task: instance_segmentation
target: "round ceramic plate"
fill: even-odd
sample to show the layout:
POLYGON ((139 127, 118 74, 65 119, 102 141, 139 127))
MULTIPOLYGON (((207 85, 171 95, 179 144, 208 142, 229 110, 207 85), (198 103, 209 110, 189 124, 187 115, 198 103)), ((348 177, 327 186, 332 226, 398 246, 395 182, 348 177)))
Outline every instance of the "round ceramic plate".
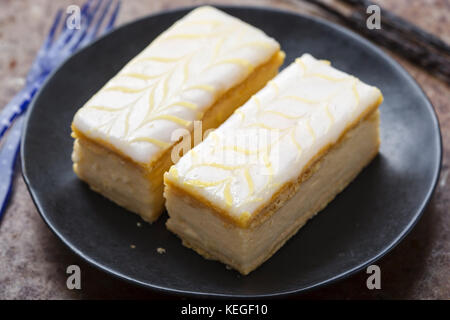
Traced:
POLYGON ((121 208, 89 189, 87 185, 78 180, 72 170, 71 154, 73 142, 70 126, 74 114, 98 89, 159 34, 193 8, 183 9, 150 16, 121 27, 68 59, 50 78, 32 105, 24 133, 21 152, 23 173, 38 210, 52 231, 74 252, 95 266, 118 277, 149 288, 188 295, 243 297, 262 297, 295 293, 325 284, 349 275, 374 262, 394 247, 408 233, 419 218, 432 194, 439 173, 441 158, 441 139, 437 120, 432 107, 421 89, 401 67, 379 49, 357 35, 343 28, 318 19, 272 9, 241 7, 219 7, 227 12, 261 29, 279 41, 286 54, 286 65, 306 51, 318 58, 331 60, 334 66, 380 88, 384 95, 385 100, 381 107, 381 152, 366 169, 331 203, 317 216, 309 222, 270 259, 248 276, 241 276, 218 262, 205 260, 193 251, 184 247, 179 239, 165 228, 166 213, 153 225, 144 223, 138 228, 139 217, 121 208), (158 247, 165 248, 166 254, 156 253, 158 247))

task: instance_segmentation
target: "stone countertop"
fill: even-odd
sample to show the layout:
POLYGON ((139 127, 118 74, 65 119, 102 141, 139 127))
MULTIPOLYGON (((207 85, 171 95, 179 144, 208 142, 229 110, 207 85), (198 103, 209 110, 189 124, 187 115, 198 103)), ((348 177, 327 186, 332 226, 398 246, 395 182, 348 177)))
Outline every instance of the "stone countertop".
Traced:
MULTIPOLYGON (((448 85, 389 51, 384 50, 409 71, 430 98, 439 118, 442 132, 444 151, 443 165, 438 186, 426 211, 417 225, 402 243, 377 263, 382 271, 382 289, 370 291, 366 287, 367 274, 363 271, 329 286, 299 295, 294 298, 308 299, 450 299, 450 176, 450 91, 448 85)), ((16 174, 12 198, 0 227, 0 299, 91 299, 174 298, 125 283, 93 268, 69 251, 53 234, 42 221, 33 204, 20 174, 16 174), (66 287, 66 267, 72 264, 80 265, 83 275, 82 289, 70 291, 66 287)), ((50 26, 54 14, 58 8, 65 8, 72 3, 81 4, 78 0, 67 1, 35 0, 1 0, 0 6, 0 103, 3 107, 24 84, 27 71, 50 26)), ((421 0, 417 1, 401 0, 378 0, 380 4, 442 38, 450 44, 450 0, 421 0)), ((123 0, 118 25, 152 13, 177 7, 205 3, 194 0, 156 1, 123 0)), ((290 0, 233 0, 221 3, 279 7, 307 14, 324 15, 313 7, 290 0)))

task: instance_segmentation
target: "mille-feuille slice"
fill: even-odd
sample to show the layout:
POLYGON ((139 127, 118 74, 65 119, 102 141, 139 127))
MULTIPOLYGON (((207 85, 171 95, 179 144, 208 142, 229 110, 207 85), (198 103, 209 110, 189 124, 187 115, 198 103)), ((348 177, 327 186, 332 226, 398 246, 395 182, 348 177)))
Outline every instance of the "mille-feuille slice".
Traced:
POLYGON ((184 244, 209 259, 219 260, 246 275, 269 258, 312 217, 326 206, 339 192, 343 190, 376 155, 379 148, 379 114, 378 107, 382 101, 382 94, 378 89, 330 66, 329 62, 317 60, 310 55, 305 54, 280 73, 201 143, 184 155, 165 175, 165 198, 169 216, 167 227, 181 238, 184 244))

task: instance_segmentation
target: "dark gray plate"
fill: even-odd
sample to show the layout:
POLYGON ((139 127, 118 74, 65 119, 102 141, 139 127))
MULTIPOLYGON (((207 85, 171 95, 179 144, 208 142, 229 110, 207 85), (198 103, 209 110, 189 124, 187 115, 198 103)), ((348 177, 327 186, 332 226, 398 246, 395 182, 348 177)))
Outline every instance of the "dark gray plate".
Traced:
POLYGON ((260 28, 278 40, 287 54, 286 65, 306 51, 319 58, 328 59, 338 68, 355 75, 364 81, 380 88, 385 98, 381 111, 381 152, 354 182, 259 269, 244 277, 217 262, 208 261, 181 245, 180 240, 165 229, 166 214, 155 224, 136 227, 139 218, 93 192, 73 175, 71 159, 72 141, 70 134, 70 124, 76 110, 128 61, 160 33, 185 14, 189 9, 176 10, 148 17, 122 27, 71 57, 53 74, 32 105, 25 130, 21 150, 23 173, 32 196, 41 215, 52 231, 74 252, 95 266, 116 276, 147 287, 181 294, 242 297, 274 296, 303 291, 344 277, 374 262, 394 247, 411 229, 423 211, 435 187, 441 163, 441 141, 438 123, 432 107, 423 92, 407 73, 388 56, 365 40, 341 27, 313 18, 271 9, 239 7, 221 7, 226 11, 260 28), (167 252, 161 255, 156 252, 156 247, 164 247, 167 252))

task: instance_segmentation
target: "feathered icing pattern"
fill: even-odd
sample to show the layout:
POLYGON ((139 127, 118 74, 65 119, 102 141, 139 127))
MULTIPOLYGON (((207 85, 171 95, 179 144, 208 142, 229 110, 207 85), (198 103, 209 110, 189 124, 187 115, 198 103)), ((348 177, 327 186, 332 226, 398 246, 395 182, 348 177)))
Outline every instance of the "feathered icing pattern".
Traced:
POLYGON ((235 120, 229 119, 223 127, 211 133, 207 140, 189 152, 174 168, 177 168, 177 180, 198 190, 202 189, 229 208, 233 207, 241 215, 247 212, 248 204, 261 201, 265 194, 272 194, 280 185, 274 178, 275 171, 271 152, 277 144, 290 145, 298 160, 306 148, 314 143, 319 137, 327 134, 339 116, 336 109, 329 107, 336 97, 345 96, 348 100, 348 112, 353 112, 360 104, 360 94, 358 90, 359 80, 352 76, 333 71, 327 62, 315 60, 315 64, 298 58, 295 62, 298 86, 287 85, 291 89, 285 90, 286 83, 280 85, 278 77, 268 83, 265 89, 251 98, 245 105, 235 111, 235 120), (256 129, 268 132, 274 131, 278 133, 277 137, 264 146, 244 146, 227 142, 227 135, 245 135, 246 130, 256 129), (319 91, 319 96, 308 95, 308 90, 300 90, 304 84, 323 88, 326 84, 326 92, 319 91), (258 158, 259 162, 255 164, 251 161, 252 157, 258 158), (200 174, 205 167, 209 167, 208 173, 200 174), (214 159, 215 163, 208 163, 208 159, 214 159), (199 177, 207 178, 207 181, 199 180, 199 177), (312 119, 319 115, 320 121, 312 119), (265 171, 264 175, 260 174, 262 167, 265 171), (232 124, 227 132, 228 122, 232 124), (236 130, 244 130, 238 134, 236 130), (327 66, 325 70, 321 65, 327 66), (220 157, 220 152, 225 155, 220 157), (285 108, 287 102, 289 107, 285 108))
MULTIPOLYGON (((87 134, 102 136, 112 135, 117 140, 131 144, 141 143, 151 144, 160 149, 171 147, 170 135, 161 133, 162 129, 153 134, 151 128, 158 126, 162 128, 166 126, 172 130, 177 127, 190 129, 193 120, 198 120, 223 90, 218 79, 199 81, 199 75, 221 72, 229 73, 238 68, 236 77, 245 78, 257 66, 271 57, 278 48, 278 44, 258 30, 213 8, 205 7, 196 10, 173 25, 127 65, 96 94, 81 110, 83 121, 89 124, 89 128, 84 130, 87 134), (251 52, 250 57, 257 56, 260 58, 244 58, 241 54, 242 50, 251 52)), ((81 123, 76 116, 74 124, 81 123)))

